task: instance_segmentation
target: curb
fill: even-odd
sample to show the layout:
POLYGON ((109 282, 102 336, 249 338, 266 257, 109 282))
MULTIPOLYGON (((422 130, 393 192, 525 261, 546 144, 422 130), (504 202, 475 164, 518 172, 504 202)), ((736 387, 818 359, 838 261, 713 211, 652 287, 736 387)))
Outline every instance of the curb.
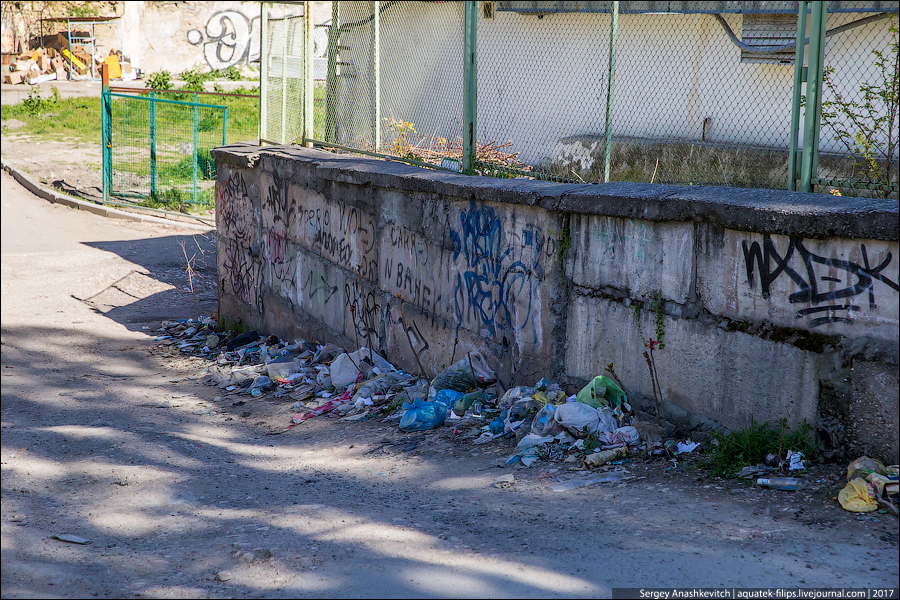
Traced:
POLYGON ((35 195, 53 203, 65 205, 79 210, 83 210, 103 217, 134 221, 141 221, 207 232, 214 231, 214 227, 182 222, 146 215, 142 215, 100 205, 77 199, 73 197, 44 187, 36 183, 23 173, 13 167, 4 159, 0 158, 2 169, 10 173, 14 179, 35 195))

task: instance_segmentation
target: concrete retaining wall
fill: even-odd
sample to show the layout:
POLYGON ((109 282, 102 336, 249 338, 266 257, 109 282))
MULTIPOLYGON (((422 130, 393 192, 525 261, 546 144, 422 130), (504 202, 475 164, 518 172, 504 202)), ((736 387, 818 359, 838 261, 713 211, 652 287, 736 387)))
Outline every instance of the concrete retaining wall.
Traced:
POLYGON ((401 368, 433 376, 468 350, 478 349, 491 359, 504 386, 535 382, 543 376, 577 388, 612 362, 632 399, 640 406, 653 397, 641 339, 664 337, 665 348, 655 353, 662 389, 672 415, 686 423, 718 422, 729 428, 744 428, 751 418, 843 427, 853 448, 896 462, 898 442, 898 202, 763 190, 630 184, 578 185, 471 177, 307 149, 234 145, 213 151, 217 165, 217 206, 220 316, 286 337, 313 337, 352 346, 371 344, 401 368))

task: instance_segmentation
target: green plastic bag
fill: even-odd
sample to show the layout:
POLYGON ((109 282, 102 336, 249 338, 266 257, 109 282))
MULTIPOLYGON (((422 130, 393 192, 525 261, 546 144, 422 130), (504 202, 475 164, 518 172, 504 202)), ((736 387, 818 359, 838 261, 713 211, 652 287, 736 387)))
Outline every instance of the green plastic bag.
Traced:
POLYGON ((579 392, 576 397, 578 401, 598 409, 602 407, 613 409, 620 407, 622 404, 627 403, 627 396, 621 388, 612 380, 604 376, 596 376, 592 381, 579 392))

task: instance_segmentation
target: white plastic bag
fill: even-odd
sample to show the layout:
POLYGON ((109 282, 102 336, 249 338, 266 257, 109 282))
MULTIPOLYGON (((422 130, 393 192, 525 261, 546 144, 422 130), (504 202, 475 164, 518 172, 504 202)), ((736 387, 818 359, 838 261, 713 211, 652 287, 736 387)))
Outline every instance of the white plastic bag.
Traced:
POLYGON ((598 431, 600 427, 599 411, 588 405, 580 402, 568 402, 558 406, 555 415, 555 421, 577 438, 583 438, 598 431))
POLYGON ((360 366, 363 360, 368 360, 371 356, 375 366, 379 368, 381 372, 394 371, 394 367, 382 357, 374 352, 370 352, 367 347, 362 347, 350 354, 344 353, 336 357, 331 364, 331 383, 336 388, 345 387, 355 382, 358 375, 360 366))

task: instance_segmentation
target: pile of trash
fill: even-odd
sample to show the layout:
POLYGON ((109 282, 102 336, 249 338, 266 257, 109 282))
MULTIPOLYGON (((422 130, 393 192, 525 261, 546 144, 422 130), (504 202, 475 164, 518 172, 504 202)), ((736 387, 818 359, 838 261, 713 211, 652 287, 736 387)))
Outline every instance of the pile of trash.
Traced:
POLYGON ((845 510, 852 512, 863 513, 879 510, 883 513, 890 512, 896 516, 900 516, 898 512, 898 473, 900 473, 900 466, 896 465, 886 466, 879 461, 863 455, 849 464, 847 471, 847 484, 838 495, 838 501, 845 510))
MULTIPOLYGON (((92 41, 60 32, 44 46, 33 50, 23 51, 11 55, 9 65, 5 59, 2 68, 2 83, 19 84, 27 83, 31 85, 56 80, 82 80, 100 77, 100 67, 105 64, 109 68, 110 78, 128 81, 137 79, 137 69, 133 70, 130 59, 117 50, 112 50, 105 56, 95 48, 92 41)), ((8 58, 4 52, 4 59, 8 58)))
POLYGON ((665 440, 665 427, 638 419, 620 385, 605 376, 597 376, 575 395, 567 395, 559 385, 542 379, 533 386, 517 386, 498 394, 496 376, 481 353, 471 351, 430 381, 399 370, 370 348, 362 347, 348 353, 338 346, 297 340, 290 343, 252 331, 228 335, 217 333, 212 318, 164 322, 156 340, 184 352, 209 359, 207 382, 232 393, 290 401, 293 415, 284 432, 307 420, 327 414, 354 422, 378 417, 385 421, 395 421, 403 432, 425 431, 449 425, 461 439, 471 439, 476 446, 506 439, 518 442, 506 465, 529 467, 539 460, 573 463, 570 470, 625 464, 628 456, 641 447, 668 459, 696 449, 700 444, 665 440))

